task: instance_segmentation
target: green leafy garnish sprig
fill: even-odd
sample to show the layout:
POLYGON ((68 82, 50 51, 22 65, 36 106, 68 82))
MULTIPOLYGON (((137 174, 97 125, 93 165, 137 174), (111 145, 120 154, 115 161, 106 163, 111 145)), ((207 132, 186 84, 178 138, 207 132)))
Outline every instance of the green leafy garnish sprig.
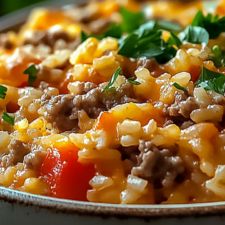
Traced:
POLYGON ((224 95, 225 91, 225 75, 221 73, 216 72, 206 69, 208 68, 203 67, 199 79, 196 84, 197 84, 198 87, 201 87, 205 89, 206 90, 211 90, 217 93, 224 95))
POLYGON ((113 89, 113 85, 122 71, 121 67, 119 67, 115 72, 111 78, 111 79, 105 87, 104 86, 103 92, 105 92, 111 89, 112 87, 113 89))
POLYGON ((223 51, 222 50, 218 45, 214 45, 212 48, 212 54, 213 55, 209 56, 209 59, 213 61, 215 65, 215 66, 220 67, 225 67, 225 52, 223 51))
POLYGON ((7 91, 7 88, 4 86, 0 85, 0 99, 5 99, 7 91))
MULTIPOLYGON (((113 86, 119 76, 120 74, 121 76, 122 71, 121 67, 119 67, 112 76, 110 80, 106 86, 104 87, 103 92, 104 92, 115 89, 113 86)), ((130 77, 132 78, 128 78, 127 81, 132 84, 134 85, 138 85, 141 83, 137 81, 136 78, 137 77, 130 77)))
POLYGON ((196 15, 192 22, 192 26, 196 26, 204 28, 208 33, 210 39, 213 39, 217 37, 223 32, 225 32, 225 17, 220 17, 217 15, 210 14, 204 15, 202 11, 199 11, 196 15))
POLYGON ((184 31, 179 34, 179 37, 182 42, 186 41, 191 43, 200 44, 208 44, 209 39, 209 35, 206 29, 203 28, 199 26, 188 26, 184 31))
POLYGON ((173 85, 175 88, 182 91, 186 94, 188 94, 188 90, 184 87, 180 85, 176 82, 174 82, 173 85))
POLYGON ((3 112, 2 117, 3 121, 13 126, 15 122, 15 117, 14 117, 10 115, 6 112, 3 112))
POLYGON ((24 72, 24 74, 28 75, 28 83, 31 87, 37 78, 37 74, 39 70, 37 69, 36 65, 33 64, 27 68, 24 72))

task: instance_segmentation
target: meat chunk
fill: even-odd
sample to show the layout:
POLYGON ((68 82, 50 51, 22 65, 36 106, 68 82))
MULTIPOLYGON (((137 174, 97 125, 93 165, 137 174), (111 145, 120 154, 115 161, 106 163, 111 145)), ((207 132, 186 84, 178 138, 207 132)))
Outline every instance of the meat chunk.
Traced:
POLYGON ((3 49, 7 49, 9 50, 13 48, 15 44, 13 43, 8 34, 0 34, 0 47, 5 48, 3 49))
POLYGON ((75 129, 77 129, 77 119, 71 119, 72 112, 73 108, 73 98, 75 98, 71 95, 59 95, 57 96, 53 96, 44 106, 45 111, 44 115, 47 120, 52 123, 54 127, 61 131, 67 131, 75 129))
POLYGON ((153 184, 155 188, 168 187, 172 186, 177 178, 184 173, 185 169, 182 159, 178 156, 172 151, 168 149, 161 149, 161 150, 149 141, 145 141, 141 140, 139 146, 140 155, 138 157, 138 165, 132 169, 131 174, 140 177, 147 180, 153 184))
POLYGON ((185 94, 180 92, 176 92, 175 97, 175 101, 172 105, 167 108, 169 116, 174 117, 176 117, 181 116, 187 119, 191 118, 190 117, 191 112, 196 109, 200 107, 198 105, 196 102, 194 97, 189 97, 185 94))
POLYGON ((44 148, 41 146, 33 145, 31 148, 31 152, 29 154, 25 155, 23 162, 25 164, 25 168, 36 170, 38 170, 40 167, 43 161, 46 156, 46 152, 44 148))
POLYGON ((55 128, 62 132, 64 131, 79 130, 78 123, 78 115, 79 111, 85 111, 90 118, 97 118, 101 111, 106 111, 117 105, 126 103, 131 102, 137 102, 137 100, 133 98, 134 95, 132 85, 128 83, 122 85, 116 91, 103 92, 101 87, 99 87, 92 89, 86 93, 82 95, 72 95, 70 94, 53 96, 48 102, 44 101, 43 107, 45 112, 44 116, 48 121, 52 123, 55 128))
POLYGON ((26 154, 30 151, 30 147, 29 144, 24 143, 18 140, 13 139, 10 143, 8 147, 9 151, 9 153, 8 154, 3 156, 1 162, 2 166, 6 168, 6 167, 15 165, 20 162, 23 162, 23 159, 26 154))
POLYGON ((132 164, 135 165, 137 164, 137 156, 139 153, 139 151, 137 147, 135 146, 126 147, 120 146, 119 149, 118 149, 121 154, 122 161, 123 160, 127 160, 131 161, 132 164))
MULTIPOLYGON (((63 47, 65 48, 69 48, 70 50, 70 47, 74 49, 79 43, 77 42, 79 41, 73 38, 66 32, 60 28, 56 27, 54 27, 46 31, 34 31, 27 33, 26 37, 25 37, 23 45, 24 44, 28 44, 32 45, 37 46, 41 44, 46 45, 52 48, 56 47, 57 46, 59 41, 63 42, 63 47)), ((57 49, 59 49, 58 46, 57 49)))

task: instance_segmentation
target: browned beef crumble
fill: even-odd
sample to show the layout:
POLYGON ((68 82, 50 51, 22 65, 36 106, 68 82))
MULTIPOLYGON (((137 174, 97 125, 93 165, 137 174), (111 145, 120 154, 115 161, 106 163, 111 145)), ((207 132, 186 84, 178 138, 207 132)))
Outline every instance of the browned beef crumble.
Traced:
POLYGON ((46 152, 42 146, 38 145, 32 145, 31 150, 31 152, 26 155, 25 156, 23 162, 25 166, 25 168, 31 169, 35 170, 35 171, 39 169, 43 161, 46 156, 46 152))
POLYGON ((198 104, 196 103, 195 98, 190 96, 188 97, 185 93, 181 92, 176 92, 175 96, 175 100, 173 104, 167 108, 169 116, 174 117, 182 116, 183 117, 187 119, 191 118, 190 117, 191 112, 196 109, 199 108, 198 104))
POLYGON ((97 118, 101 111, 106 111, 117 105, 118 105, 130 102, 138 102, 134 97, 133 88, 131 84, 125 83, 119 87, 116 91, 109 91, 103 92, 102 87, 97 87, 88 91, 87 93, 80 95, 72 95, 72 94, 52 96, 49 100, 42 100, 42 104, 44 108, 44 116, 47 120, 53 124, 53 126, 59 130, 59 132, 70 131, 76 131, 79 129, 78 124, 78 112, 84 110, 90 118, 97 118))
POLYGON ((0 47, 5 48, 3 49, 11 50, 13 48, 15 44, 11 41, 8 34, 0 34, 0 47))
POLYGON ((175 150, 165 149, 160 149, 153 144, 153 143, 149 141, 145 141, 141 140, 139 145, 139 149, 140 153, 138 157, 138 161, 137 166, 132 168, 131 174, 142 178, 147 180, 153 184, 155 188, 168 187, 172 186, 177 179, 184 174, 185 170, 184 164, 181 158, 177 156, 175 150))
POLYGON ((77 84, 78 92, 77 94, 79 95, 82 95, 87 93, 93 89, 98 87, 97 86, 97 85, 91 82, 80 82, 78 81, 76 82, 78 85, 77 84))
POLYGON ((24 143, 18 140, 13 139, 10 143, 8 147, 9 151, 9 153, 8 154, 3 156, 1 160, 1 163, 3 167, 7 168, 7 167, 15 165, 20 162, 23 162, 23 159, 26 154, 30 151, 30 147, 29 144, 24 143))
POLYGON ((133 146, 127 147, 120 146, 118 149, 118 150, 121 154, 121 159, 123 160, 127 160, 131 161, 131 162, 133 166, 137 165, 137 157, 140 152, 141 151, 139 151, 137 146, 133 146))
POLYGON ((41 44, 48 46, 52 48, 61 49, 66 48, 70 49, 74 49, 79 45, 80 41, 71 37, 68 33, 60 29, 50 29, 46 31, 32 31, 29 36, 25 37, 24 44, 23 42, 24 45, 29 44, 35 46, 37 46, 41 44), (61 43, 59 44, 59 41, 61 41, 61 43), (61 47, 59 46, 61 44, 61 47))

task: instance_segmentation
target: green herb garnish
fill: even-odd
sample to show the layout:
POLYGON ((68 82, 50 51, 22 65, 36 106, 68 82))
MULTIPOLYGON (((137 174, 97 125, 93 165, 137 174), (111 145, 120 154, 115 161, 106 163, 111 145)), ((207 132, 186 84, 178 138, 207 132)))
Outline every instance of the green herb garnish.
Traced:
POLYGON ((121 25, 123 32, 129 33, 135 30, 146 21, 145 18, 145 16, 143 12, 133 12, 129 10, 128 11, 125 7, 121 7, 120 9, 120 13, 122 17, 122 23, 121 25))
POLYGON ((214 45, 212 48, 212 55, 208 58, 212 60, 217 67, 225 67, 225 52, 221 50, 221 49, 218 45, 214 45))
POLYGON ((0 85, 0 97, 1 99, 5 99, 7 90, 8 89, 4 86, 0 85))
POLYGON ((197 86, 204 88, 206 90, 211 90, 223 95, 225 92, 225 75, 221 73, 216 72, 209 70, 204 67, 203 66, 202 71, 199 79, 197 82, 197 86))
POLYGON ((174 57, 176 53, 176 49, 172 46, 165 42, 162 38, 162 32, 155 21, 151 21, 147 23, 146 23, 141 26, 135 31, 120 40, 119 54, 128 57, 133 58, 137 58, 144 57, 151 58, 155 57, 158 62, 163 63, 167 62, 169 60, 174 57))
POLYGON ((80 39, 82 43, 83 42, 89 38, 91 36, 89 35, 83 31, 81 31, 80 35, 80 39))
POLYGON ((120 66, 115 72, 112 77, 111 79, 105 87, 104 86, 103 92, 110 90, 120 74, 122 70, 120 66))
POLYGON ((4 112, 2 115, 2 117, 3 121, 4 121, 9 124, 12 125, 14 125, 15 121, 15 118, 14 117, 9 115, 8 113, 4 112))
POLYGON ((172 32, 170 34, 170 39, 169 37, 168 44, 170 44, 171 46, 175 46, 179 47, 183 44, 182 43, 178 36, 172 32))
POLYGON ((200 44, 204 43, 207 44, 209 40, 209 36, 208 32, 204 28, 197 26, 188 26, 184 31, 179 34, 179 37, 181 41, 186 41, 191 43, 200 44))
POLYGON ((24 71, 24 74, 28 75, 28 84, 31 85, 34 83, 37 78, 37 76, 38 70, 34 64, 30 66, 24 71))
POLYGON ((209 33, 209 37, 212 39, 217 37, 221 34, 219 33, 225 32, 225 17, 221 17, 221 18, 217 15, 210 14, 210 13, 205 16, 202 11, 199 11, 196 15, 194 19, 193 20, 192 25, 194 26, 198 26, 204 28, 209 33))
POLYGON ((131 77, 127 79, 128 82, 134 85, 140 85, 140 81, 139 83, 136 79, 136 77, 131 77))
POLYGON ((169 21, 163 20, 157 20, 156 22, 159 28, 161 28, 161 29, 173 32, 177 32, 181 31, 182 27, 177 23, 169 21))
POLYGON ((187 89, 184 87, 180 85, 176 82, 174 82, 173 85, 176 89, 180 90, 186 93, 188 93, 187 89))

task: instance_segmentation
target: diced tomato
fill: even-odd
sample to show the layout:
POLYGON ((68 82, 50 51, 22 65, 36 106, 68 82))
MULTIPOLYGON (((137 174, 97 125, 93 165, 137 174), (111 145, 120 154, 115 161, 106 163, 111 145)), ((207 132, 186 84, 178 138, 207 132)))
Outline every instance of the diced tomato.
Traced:
POLYGON ((10 113, 14 113, 19 110, 19 105, 16 103, 12 102, 8 102, 6 106, 6 111, 10 113))
POLYGON ((49 150, 45 159, 41 167, 40 174, 43 179, 48 183, 50 187, 52 192, 52 196, 60 198, 70 199, 77 200, 86 201, 87 199, 86 195, 89 188, 90 188, 89 183, 90 179, 95 175, 94 165, 87 164, 83 164, 78 161, 78 149, 74 146, 69 146, 71 147, 57 149, 55 148, 49 150))
POLYGON ((191 80, 194 82, 196 82, 198 79, 200 75, 201 71, 201 67, 197 66, 194 66, 190 67, 189 71, 191 75, 191 80))

